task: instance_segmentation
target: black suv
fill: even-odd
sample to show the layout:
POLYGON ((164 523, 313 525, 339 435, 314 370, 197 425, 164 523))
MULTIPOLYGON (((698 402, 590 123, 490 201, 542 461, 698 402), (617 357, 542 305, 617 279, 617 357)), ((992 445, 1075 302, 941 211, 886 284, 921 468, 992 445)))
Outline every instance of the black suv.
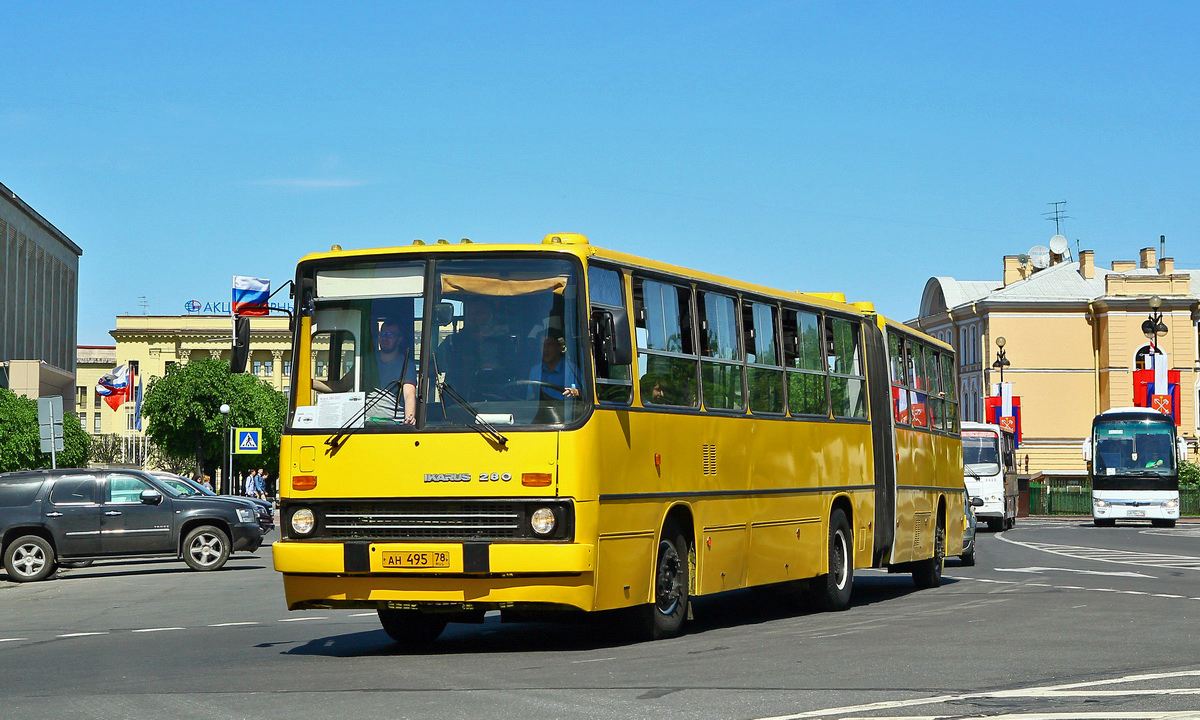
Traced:
POLYGON ((27 471, 0 474, 0 551, 9 579, 21 582, 47 579, 59 565, 85 565, 95 560, 135 556, 181 557, 193 570, 214 570, 223 566, 232 551, 256 551, 262 543, 262 533, 253 508, 214 498, 186 496, 148 473, 134 470, 95 470, 67 469, 27 471))

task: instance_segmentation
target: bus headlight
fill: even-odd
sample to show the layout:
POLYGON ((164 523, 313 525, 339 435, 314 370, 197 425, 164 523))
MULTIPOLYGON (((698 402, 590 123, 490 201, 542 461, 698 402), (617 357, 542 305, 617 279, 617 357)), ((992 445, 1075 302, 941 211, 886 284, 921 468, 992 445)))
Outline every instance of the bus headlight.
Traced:
POLYGON ((556 518, 553 510, 547 507, 541 507, 534 511, 530 517, 531 528, 536 535, 543 536, 549 535, 554 531, 556 524, 556 518))
POLYGON ((1167 509, 1176 509, 1179 505, 1179 499, 1173 498, 1163 502, 1162 506, 1167 509))
POLYGON ((315 518, 311 509, 305 508, 301 508, 292 513, 290 522, 292 530, 298 535, 306 535, 312 532, 315 526, 315 518))
POLYGON ((1110 504, 1108 501, 1100 499, 1094 499, 1093 501, 1094 507, 1099 508, 1107 508, 1110 504))

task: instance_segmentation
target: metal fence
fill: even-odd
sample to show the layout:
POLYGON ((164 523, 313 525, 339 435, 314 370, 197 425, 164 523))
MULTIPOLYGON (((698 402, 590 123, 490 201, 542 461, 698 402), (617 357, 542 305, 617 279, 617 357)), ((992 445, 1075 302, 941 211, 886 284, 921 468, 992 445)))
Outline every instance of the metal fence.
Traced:
MULTIPOLYGON (((1046 483, 1031 482, 1029 486, 1029 514, 1034 515, 1079 515, 1090 516, 1092 511, 1091 485, 1089 479, 1061 478, 1050 478, 1046 483)), ((1200 516, 1200 488, 1180 488, 1181 516, 1200 516)))

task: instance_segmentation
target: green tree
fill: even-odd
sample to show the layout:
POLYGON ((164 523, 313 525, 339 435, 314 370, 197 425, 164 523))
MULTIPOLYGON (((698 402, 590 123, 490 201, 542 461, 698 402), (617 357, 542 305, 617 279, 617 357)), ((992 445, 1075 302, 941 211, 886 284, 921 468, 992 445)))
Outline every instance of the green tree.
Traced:
POLYGON ((195 466, 212 475, 220 467, 227 450, 226 421, 219 411, 221 404, 231 405, 228 427, 262 427, 261 455, 234 456, 234 473, 258 467, 271 468, 273 476, 278 467, 280 438, 287 407, 285 395, 253 375, 231 373, 227 362, 210 358, 173 366, 165 376, 153 379, 146 391, 142 409, 146 423, 146 433, 165 455, 170 457, 195 456, 195 466))
POLYGON ((1187 461, 1182 461, 1179 466, 1179 483, 1181 488, 1195 488, 1200 487, 1200 465, 1195 462, 1187 461))
MULTIPOLYGON (((49 468, 52 464, 51 454, 40 452, 40 446, 36 400, 17 395, 9 390, 0 388, 0 472, 24 469, 49 468)), ((90 446, 90 438, 82 429, 77 415, 69 412, 63 420, 64 434, 64 450, 56 454, 58 467, 81 467, 87 462, 90 446)))

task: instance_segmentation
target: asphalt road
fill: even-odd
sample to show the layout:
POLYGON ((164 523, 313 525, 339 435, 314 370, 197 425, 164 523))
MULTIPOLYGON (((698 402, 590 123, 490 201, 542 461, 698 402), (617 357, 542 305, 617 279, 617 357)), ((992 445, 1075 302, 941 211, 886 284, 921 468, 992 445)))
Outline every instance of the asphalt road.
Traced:
POLYGON ((1200 656, 1196 626, 1200 611, 1200 523, 1164 530, 1132 525, 1100 530, 1085 521, 1022 519, 1013 531, 979 536, 979 565, 967 568, 948 562, 944 586, 918 592, 908 575, 859 572, 851 609, 827 615, 789 607, 759 593, 741 592, 697 601, 691 630, 679 639, 652 643, 628 642, 608 622, 452 625, 429 652, 408 654, 396 650, 370 611, 286 612, 268 548, 237 556, 219 573, 195 573, 179 562, 111 562, 63 572, 51 582, 17 585, 0 576, 0 718, 444 718, 963 718, 1200 718, 1200 656))

